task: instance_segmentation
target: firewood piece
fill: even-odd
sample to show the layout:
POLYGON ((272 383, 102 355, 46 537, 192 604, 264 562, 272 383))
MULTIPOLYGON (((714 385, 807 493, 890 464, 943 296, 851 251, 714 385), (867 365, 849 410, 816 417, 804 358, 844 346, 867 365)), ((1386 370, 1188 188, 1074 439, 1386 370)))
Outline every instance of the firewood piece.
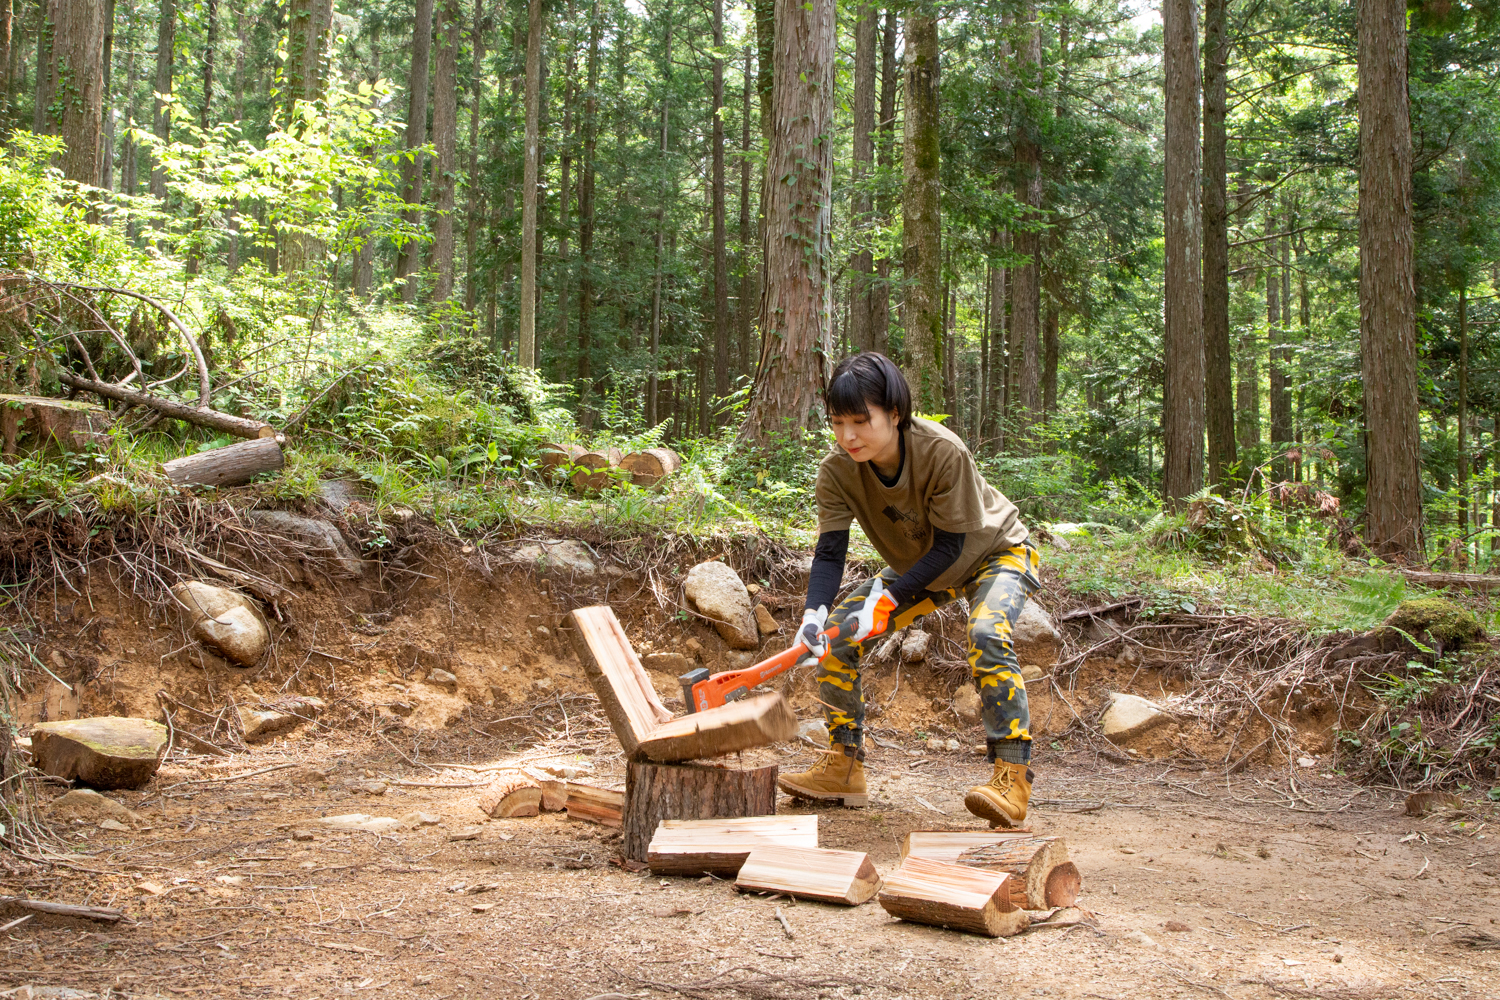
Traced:
POLYGON ((574 444, 563 444, 548 443, 541 445, 539 451, 539 463, 543 471, 543 475, 548 478, 553 478, 568 466, 572 464, 577 457, 583 454, 584 449, 574 444))
POLYGON ((749 855, 739 872, 735 885, 738 890, 777 892, 797 897, 851 906, 862 904, 874 896, 882 882, 867 853, 810 847, 758 846, 749 855))
POLYGON ((53 915, 81 918, 106 923, 115 923, 124 918, 123 912, 117 909, 64 903, 13 896, 0 896, 0 908, 15 907, 53 915))
POLYGON ((566 810, 568 818, 586 821, 617 828, 621 826, 625 795, 624 790, 612 790, 577 782, 567 782, 566 810))
POLYGON ((231 486, 245 484, 261 473, 281 469, 284 464, 284 456, 280 445, 273 436, 248 440, 171 460, 162 464, 162 469, 173 482, 180 486, 231 486))
POLYGON ((619 466, 623 456, 619 449, 611 447, 603 449, 583 452, 574 458, 572 463, 575 467, 570 480, 575 490, 587 493, 597 492, 608 486, 611 480, 610 470, 619 466))
POLYGON ((55 372, 60 382, 73 388, 88 391, 103 397, 156 410, 169 417, 249 439, 264 437, 274 437, 278 434, 271 426, 263 422, 234 416, 205 408, 199 408, 113 385, 83 378, 62 370, 55 372))
POLYGON ((0 394, 0 454, 9 460, 19 455, 19 441, 25 437, 29 447, 43 448, 52 443, 65 452, 81 451, 90 444, 103 444, 107 439, 107 431, 113 420, 113 415, 104 408, 78 400, 64 400, 32 396, 0 394))
POLYGON ((745 769, 709 764, 666 765, 633 761, 628 763, 624 814, 622 852, 627 859, 649 861, 649 846, 662 820, 696 820, 724 817, 768 816, 775 813, 778 769, 776 765, 745 769))
POLYGON ((794 738, 797 724, 790 707, 779 693, 764 694, 676 719, 663 706, 612 610, 605 605, 575 610, 569 614, 570 639, 628 759, 669 763, 723 755, 794 738))
POLYGON ((540 807, 542 811, 555 812, 565 811, 568 797, 567 781, 557 778, 538 768, 529 767, 522 770, 541 790, 540 807))
POLYGON ((1027 909, 1036 910, 1075 905, 1083 881, 1078 869, 1069 859, 1065 841, 1057 837, 1032 837, 971 848, 960 854, 958 864, 1007 873, 1012 877, 1009 883, 1010 899, 1016 905, 1027 909))
POLYGON ((538 815, 542 799, 542 788, 528 776, 517 772, 499 774, 492 783, 480 793, 478 802, 480 809, 492 818, 525 817, 538 815))
POLYGON ((1010 902, 1006 874, 908 856, 898 870, 887 877, 878 895, 879 904, 893 916, 913 922, 934 925, 992 937, 1013 936, 1030 925, 1028 914, 1010 902))
POLYGON ((816 814, 802 815, 774 815, 692 820, 662 820, 650 841, 645 859, 654 875, 702 875, 731 876, 737 874, 751 851, 759 847, 774 846, 815 848, 818 841, 818 818, 816 814))
POLYGON ((619 461, 620 467, 630 473, 631 482, 637 486, 648 488, 653 487, 680 469, 681 459, 674 451, 664 448, 654 448, 629 454, 619 461))
POLYGON ((957 863, 960 856, 971 848, 990 846, 1014 840, 1028 839, 1034 836, 1030 829, 1007 831, 994 830, 944 831, 912 831, 903 838, 901 849, 901 858, 916 857, 949 863, 957 863))

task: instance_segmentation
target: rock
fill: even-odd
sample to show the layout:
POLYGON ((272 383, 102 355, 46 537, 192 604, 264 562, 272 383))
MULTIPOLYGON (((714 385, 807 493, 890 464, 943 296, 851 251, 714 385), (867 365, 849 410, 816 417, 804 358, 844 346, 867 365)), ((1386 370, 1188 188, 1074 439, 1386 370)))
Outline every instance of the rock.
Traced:
POLYGON ((321 555, 332 560, 337 568, 336 574, 349 579, 363 576, 364 566, 363 561, 334 525, 328 521, 306 517, 279 510, 256 510, 245 513, 245 517, 260 529, 302 542, 321 555))
POLYGON ((320 483, 317 489, 318 498, 335 513, 342 513, 353 503, 362 499, 358 484, 345 480, 328 480, 320 483))
POLYGON ((179 612, 192 637, 214 648, 234 664, 246 667, 256 665, 270 645, 270 634, 264 620, 252 601, 237 591, 200 581, 184 581, 173 586, 171 591, 178 604, 179 612))
POLYGON ((1163 712, 1160 707, 1144 698, 1128 694, 1114 693, 1101 719, 1101 727, 1105 737, 1118 744, 1171 721, 1171 716, 1163 712))
POLYGON ((752 597, 759 594, 763 588, 757 583, 751 583, 746 585, 746 590, 752 597))
POLYGON ((676 677, 693 669, 694 661, 685 656, 675 653, 652 653, 643 658, 643 666, 650 671, 666 673, 676 677))
POLYGON ((329 828, 346 831, 362 831, 380 834, 392 832, 400 828, 402 822, 392 817, 379 817, 361 813, 355 813, 319 818, 316 823, 329 828))
POLYGON ((598 566, 589 547, 582 542, 574 539, 535 542, 522 542, 501 550, 504 557, 512 561, 533 564, 539 573, 551 573, 560 572, 576 578, 592 578, 598 571, 598 566))
POLYGON ((1021 675, 1024 682, 1028 682, 1042 679, 1045 675, 1045 671, 1040 667, 1033 664, 1027 664, 1021 668, 1021 675))
POLYGON ((734 649, 756 649, 760 638, 748 591, 734 570, 721 561, 713 560, 697 564, 688 572, 683 589, 691 605, 699 615, 712 622, 723 639, 734 649))
POLYGON ((901 645, 900 650, 902 662, 909 663, 916 663, 924 661, 926 657, 931 636, 927 632, 913 628, 907 631, 901 645))
POLYGON ((971 725, 979 723, 982 717, 982 702, 977 690, 971 683, 965 683, 958 688, 953 695, 952 702, 955 712, 964 723, 971 725))
POLYGON ((75 819, 94 824, 109 820, 137 826, 145 821, 140 816, 122 804, 91 789, 74 789, 53 800, 46 808, 47 815, 55 821, 68 822, 75 819))
POLYGON ((687 657, 691 659, 695 659, 702 653, 703 649, 701 642, 695 638, 689 638, 684 643, 683 648, 687 657))
POLYGON ((97 717, 37 724, 32 729, 33 757, 37 766, 44 773, 69 780, 76 779, 98 789, 139 788, 146 784, 156 772, 167 741, 167 730, 162 724, 143 719, 112 717, 97 717))
POLYGON ((304 829, 295 829, 291 831, 291 839, 296 842, 310 842, 315 840, 316 836, 312 831, 304 829))
POLYGON ((825 723, 821 720, 803 720, 798 724, 797 739, 813 746, 818 749, 826 749, 829 745, 829 734, 825 723))
POLYGON ((404 814, 400 819, 402 824, 409 828, 437 825, 442 822, 441 816, 419 811, 404 814))
POLYGON ((98 823, 99 828, 105 830, 115 832, 128 832, 131 828, 119 820, 111 818, 106 818, 98 823))
POLYGON ((1462 799, 1457 794, 1437 791, 1414 792, 1406 798, 1405 811, 1407 816, 1422 816, 1431 812, 1448 811, 1460 811, 1463 807, 1462 799))
POLYGON ((1298 758, 1297 761, 1298 766, 1304 768, 1311 768, 1316 767, 1317 761, 1312 758, 1303 756, 1298 758))
POLYGON ((1389 628, 1397 628, 1429 645, 1436 645, 1445 650, 1456 649, 1468 643, 1484 640, 1485 632, 1474 612, 1444 597, 1432 596, 1404 601, 1382 623, 1389 628))
POLYGON ((1028 600, 1012 629, 1012 642, 1019 660, 1049 668, 1056 664, 1061 647, 1061 636, 1048 614, 1038 603, 1028 600))
POLYGON ((478 840, 483 832, 481 828, 473 827, 449 833, 448 840, 451 842, 457 842, 478 840))
POLYGON ((1180 921, 1174 920, 1169 920, 1164 925, 1164 930, 1171 933, 1186 933, 1191 930, 1190 926, 1180 921))
POLYGON ((725 670, 741 670, 753 666, 760 659, 759 654, 752 650, 726 650, 721 657, 721 664, 725 670))
POLYGON ((358 779, 347 782, 345 787, 354 792, 358 792, 374 796, 383 796, 389 788, 387 782, 379 779, 358 779))
POLYGON ((253 703, 248 701, 238 706, 238 715, 245 742, 251 742, 265 740, 290 731, 320 714, 325 707, 325 703, 319 698, 308 696, 291 696, 268 702, 253 703))
POLYGON ((958 740, 953 738, 949 738, 944 743, 944 749, 950 752, 957 752, 961 750, 961 746, 958 740))
POLYGON ((761 635, 770 635, 779 631, 779 625, 764 604, 756 604, 754 608, 754 615, 758 629, 761 635))
POLYGON ((427 677, 427 683, 446 688, 451 691, 456 690, 458 683, 458 677, 449 671, 439 668, 431 671, 427 677))

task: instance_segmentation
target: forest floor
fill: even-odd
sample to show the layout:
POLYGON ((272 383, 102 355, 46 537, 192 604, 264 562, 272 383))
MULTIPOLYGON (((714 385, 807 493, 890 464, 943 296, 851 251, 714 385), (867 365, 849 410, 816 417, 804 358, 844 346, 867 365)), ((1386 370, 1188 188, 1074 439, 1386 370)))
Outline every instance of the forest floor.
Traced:
MULTIPOLYGON (((230 743, 232 706, 298 692, 323 697, 329 706, 314 723, 226 758, 174 753, 144 790, 110 793, 139 816, 123 831, 80 819, 52 824, 63 864, 0 857, 0 893, 121 908, 127 917, 113 926, 41 914, 4 932, 0 996, 64 996, 43 986, 118 997, 491 997, 580 1000, 626 997, 990 997, 994 996, 1489 997, 1500 995, 1500 806, 1466 800, 1464 814, 1410 818, 1400 792, 1353 783, 1338 774, 1331 730, 1343 717, 1323 707, 1292 721, 1297 759, 1262 754, 1229 774, 1228 727, 1195 726, 1125 756, 1086 726, 1110 689, 1169 694, 1185 682, 1162 665, 1087 658, 1067 686, 1037 684, 1031 700, 1036 740, 1033 830, 1065 837, 1084 879, 1081 923, 1037 925, 1018 938, 991 940, 895 921, 873 902, 853 909, 738 894, 726 881, 652 877, 617 865, 618 832, 558 815, 488 821, 477 806, 483 766, 531 761, 575 766, 597 784, 622 785, 624 760, 576 661, 555 632, 563 611, 587 603, 610 602, 640 652, 692 649, 713 669, 727 656, 715 632, 681 611, 671 567, 610 562, 588 581, 497 562, 474 572, 472 547, 413 546, 360 579, 335 580, 307 560, 283 562, 296 598, 279 607, 275 655, 254 671, 237 670, 189 643, 171 615, 114 563, 29 594, 37 654, 77 690, 36 675, 21 708, 26 721, 105 713, 161 718, 157 691, 199 711, 177 715, 202 737, 230 743), (337 832, 317 820, 354 812, 406 820, 396 833, 337 832), (426 682, 432 666, 456 673, 456 687, 426 682)), ((964 788, 987 777, 980 731, 952 713, 953 663, 871 668, 871 808, 820 810, 820 844, 868 852, 882 873, 895 869, 906 832, 983 827, 961 807, 964 788)), ((795 623, 801 605, 775 576, 740 567, 785 626, 795 623)), ((797 744, 746 754, 746 761, 802 770, 815 755, 797 744)), ((805 671, 781 683, 800 717, 819 715, 805 671)), ((680 563, 719 555, 742 564, 745 554, 728 548, 678 553, 680 563)), ((674 677, 656 675, 663 698, 680 697, 674 677)), ((41 811, 63 788, 40 785, 41 811)), ((0 901, 0 921, 28 913, 0 901)))

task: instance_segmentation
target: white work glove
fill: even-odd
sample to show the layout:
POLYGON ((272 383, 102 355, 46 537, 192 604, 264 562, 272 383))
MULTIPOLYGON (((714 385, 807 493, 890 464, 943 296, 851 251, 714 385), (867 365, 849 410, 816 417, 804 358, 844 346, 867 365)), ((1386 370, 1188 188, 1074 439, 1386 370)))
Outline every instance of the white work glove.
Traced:
POLYGON ((858 611, 848 619, 854 629, 850 641, 859 642, 885 632, 891 612, 895 610, 895 602, 886 591, 883 578, 876 576, 858 611))
POLYGON ((821 635, 829 612, 826 606, 820 605, 817 609, 805 609, 802 623, 796 635, 796 642, 804 647, 808 652, 810 659, 806 658, 799 661, 799 666, 808 662, 817 663, 829 651, 828 637, 821 635))

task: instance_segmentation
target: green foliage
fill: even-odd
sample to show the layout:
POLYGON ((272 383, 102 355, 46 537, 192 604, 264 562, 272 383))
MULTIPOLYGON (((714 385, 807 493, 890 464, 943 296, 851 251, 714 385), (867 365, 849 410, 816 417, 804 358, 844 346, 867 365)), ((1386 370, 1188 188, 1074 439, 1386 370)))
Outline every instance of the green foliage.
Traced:
POLYGON ((1386 625, 1411 635, 1430 637, 1447 650, 1484 639, 1485 633, 1474 612, 1447 598, 1435 595, 1403 600, 1385 621, 1386 625))

